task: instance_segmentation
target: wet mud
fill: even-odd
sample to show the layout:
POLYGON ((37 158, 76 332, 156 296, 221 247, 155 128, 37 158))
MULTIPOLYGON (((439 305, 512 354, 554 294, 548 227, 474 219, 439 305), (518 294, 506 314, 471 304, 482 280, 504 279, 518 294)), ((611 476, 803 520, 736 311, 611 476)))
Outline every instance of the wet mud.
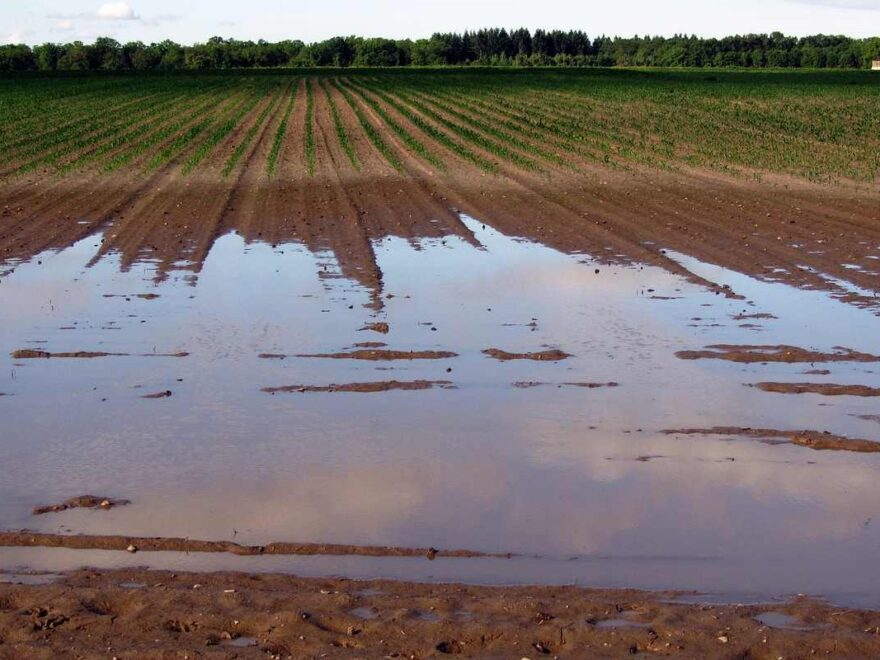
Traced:
POLYGON ((827 432, 809 431, 791 431, 743 427, 715 427, 704 429, 683 429, 665 430, 664 433, 672 435, 717 435, 775 441, 786 442, 796 445, 822 451, 844 451, 862 453, 875 453, 880 452, 880 441, 849 438, 827 432))
POLYGON ((544 361, 550 361, 555 362, 565 360, 573 355, 558 349, 551 349, 533 352, 510 352, 496 348, 490 348, 482 350, 482 353, 494 359, 501 361, 523 360, 544 361))
POLYGON ((852 385, 821 383, 800 383, 778 382, 760 382, 753 385, 758 389, 765 392, 784 394, 815 394, 825 396, 842 396, 875 397, 880 396, 880 387, 872 387, 864 385, 852 385))
MULTIPOLYGON (((90 359, 106 357, 126 357, 134 355, 129 353, 117 353, 93 351, 51 352, 47 351, 28 349, 21 349, 12 352, 11 357, 16 360, 29 359, 90 359)), ((190 353, 184 352, 176 353, 151 353, 137 354, 137 357, 166 357, 181 358, 188 357, 190 353)))
POLYGON ((72 655, 87 657, 123 656, 135 649, 149 649, 149 655, 229 658, 300 657, 440 657, 449 653, 466 657, 623 657, 649 655, 698 658, 719 657, 874 657, 880 654, 880 616, 876 612, 832 606, 806 597, 767 605, 718 604, 710 605, 675 602, 676 592, 649 593, 629 590, 594 590, 577 587, 486 587, 387 581, 362 582, 336 578, 313 579, 278 575, 208 574, 130 569, 103 571, 84 569, 59 576, 44 585, 0 584, 0 657, 43 659, 72 655), (779 621, 797 623, 796 629, 779 629, 779 621))
POLYGON ((279 393, 312 393, 316 392, 333 393, 376 393, 397 390, 408 391, 429 390, 435 388, 449 389, 455 387, 451 381, 442 380, 430 381, 426 380, 404 381, 391 380, 389 381, 382 381, 336 384, 324 386, 308 385, 295 385, 261 388, 263 392, 274 394, 279 393))
POLYGON ((55 513, 78 508, 85 508, 89 509, 98 508, 108 510, 115 507, 127 505, 131 503, 129 500, 104 497, 99 497, 91 495, 83 495, 71 498, 59 504, 38 506, 34 507, 33 511, 33 515, 42 515, 48 513, 55 513))
MULTIPOLYGON (((440 550, 433 548, 422 548, 391 546, 366 546, 341 544, 274 542, 263 545, 244 545, 229 541, 214 541, 168 537, 156 537, 76 535, 53 534, 24 531, 2 531, 0 535, 0 547, 24 547, 65 548, 83 550, 109 550, 133 553, 140 552, 173 552, 226 553, 242 556, 269 555, 315 555, 385 557, 425 557, 432 560, 438 557, 473 558, 487 557, 510 558, 511 554, 490 553, 460 549, 440 550)), ((121 499, 111 506, 118 506, 129 503, 121 499)), ((45 513, 56 510, 47 506, 45 513)))
POLYGON ((351 351, 334 353, 312 354, 298 354, 294 357, 303 358, 344 359, 378 361, 417 360, 438 360, 458 357, 458 353, 447 351, 407 351, 376 349, 363 349, 351 351))
POLYGON ((780 345, 729 345, 720 344, 707 346, 705 350, 694 350, 680 351, 675 354, 678 358, 688 360, 713 359, 744 363, 813 363, 836 362, 880 362, 880 356, 841 347, 835 348, 833 352, 815 351, 794 346, 780 345))

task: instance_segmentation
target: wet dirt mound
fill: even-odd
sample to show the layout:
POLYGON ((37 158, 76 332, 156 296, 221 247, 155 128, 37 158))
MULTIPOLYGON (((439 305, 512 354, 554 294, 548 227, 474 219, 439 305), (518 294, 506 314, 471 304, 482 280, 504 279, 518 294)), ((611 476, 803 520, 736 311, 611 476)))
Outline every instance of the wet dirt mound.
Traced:
POLYGON ((114 356, 125 356, 130 355, 125 353, 93 352, 89 351, 59 352, 55 353, 40 350, 28 349, 17 350, 11 353, 12 359, 39 359, 60 358, 87 359, 114 356))
MULTIPOLYGON (((118 356, 132 356, 133 354, 127 353, 84 351, 62 352, 53 352, 30 349, 22 349, 14 351, 10 354, 13 359, 47 359, 51 358, 62 359, 87 359, 118 356)), ((189 356, 189 352, 180 352, 176 353, 156 353, 136 354, 137 357, 170 357, 181 358, 189 356)))
POLYGON ((765 440, 785 442, 817 450, 848 451, 862 453, 875 453, 880 452, 880 442, 861 439, 854 439, 825 432, 805 430, 801 431, 792 431, 745 427, 714 427, 702 429, 681 429, 665 430, 664 433, 674 435, 719 435, 751 438, 765 440))
POLYGON ((880 388, 861 385, 851 385, 815 383, 758 382, 753 386, 765 392, 788 394, 817 394, 825 396, 849 396, 872 397, 880 396, 880 388))
POLYGON ((33 515, 39 515, 63 511, 76 508, 99 508, 107 510, 117 506, 124 506, 130 504, 129 500, 104 497, 99 497, 91 495, 83 495, 71 498, 59 504, 38 506, 33 509, 33 515))
POLYGON ((557 349, 550 349, 542 351, 517 353, 511 352, 496 348, 490 348, 480 351, 484 354, 499 361, 523 360, 546 361, 560 361, 573 356, 561 350, 557 349))
POLYGON ((739 345, 717 344, 707 346, 705 350, 688 350, 676 352, 678 358, 687 360, 708 359, 716 359, 742 363, 761 363, 765 362, 784 363, 845 362, 880 362, 880 356, 861 352, 842 347, 834 347, 833 352, 821 352, 788 345, 739 345))
POLYGON ((472 558, 483 557, 510 558, 512 554, 490 553, 462 549, 442 550, 431 548, 392 546, 374 546, 316 543, 271 542, 265 545, 244 545, 229 541, 214 541, 172 537, 138 537, 114 535, 70 535, 24 531, 0 531, 0 547, 40 547, 82 549, 94 549, 133 552, 166 552, 229 553, 242 556, 265 555, 303 555, 425 557, 432 560, 438 557, 472 558))
POLYGON ((403 390, 408 391, 432 389, 436 387, 453 390, 454 386, 451 381, 440 380, 436 381, 421 380, 411 381, 403 381, 392 380, 388 381, 365 382, 341 384, 333 384, 325 386, 303 385, 296 385, 261 388, 264 393, 296 393, 321 392, 334 393, 338 392, 359 393, 374 393, 395 390, 403 390))
POLYGON ((368 323, 359 329, 359 331, 373 331, 382 334, 387 334, 390 329, 389 324, 385 322, 377 322, 373 323, 368 323))
POLYGON ((416 360, 425 359, 430 360, 454 358, 458 357, 458 353, 447 351, 405 351, 374 349, 361 349, 352 351, 320 354, 297 354, 296 357, 301 358, 344 359, 379 361, 410 360, 416 360))

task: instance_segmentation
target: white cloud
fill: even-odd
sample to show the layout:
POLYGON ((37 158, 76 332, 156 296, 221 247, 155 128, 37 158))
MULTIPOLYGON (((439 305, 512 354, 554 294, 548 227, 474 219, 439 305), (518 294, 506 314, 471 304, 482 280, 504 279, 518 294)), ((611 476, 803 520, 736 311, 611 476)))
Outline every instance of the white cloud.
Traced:
POLYGON ((9 44, 18 44, 25 43, 25 36, 29 31, 21 28, 17 28, 8 33, 4 39, 4 43, 9 44))
POLYGON ((138 18, 132 7, 122 0, 115 2, 108 2, 101 5, 96 13, 96 17, 100 19, 111 20, 135 20, 138 18))
POLYGON ((53 31, 61 31, 66 32, 74 30, 74 22, 70 19, 60 19, 54 23, 53 27, 53 31))

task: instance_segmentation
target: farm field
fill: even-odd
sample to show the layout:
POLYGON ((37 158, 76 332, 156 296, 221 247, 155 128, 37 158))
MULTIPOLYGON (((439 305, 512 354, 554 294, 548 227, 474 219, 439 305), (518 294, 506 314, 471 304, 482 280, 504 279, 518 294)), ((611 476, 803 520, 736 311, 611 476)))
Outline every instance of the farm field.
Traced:
POLYGON ((104 656, 124 647, 150 657, 376 656, 573 657, 660 653, 685 657, 862 656, 880 653, 880 589, 877 461, 880 454, 880 77, 863 71, 449 69, 279 70, 197 74, 12 76, 0 79, 0 463, 0 519, 0 657, 104 656))

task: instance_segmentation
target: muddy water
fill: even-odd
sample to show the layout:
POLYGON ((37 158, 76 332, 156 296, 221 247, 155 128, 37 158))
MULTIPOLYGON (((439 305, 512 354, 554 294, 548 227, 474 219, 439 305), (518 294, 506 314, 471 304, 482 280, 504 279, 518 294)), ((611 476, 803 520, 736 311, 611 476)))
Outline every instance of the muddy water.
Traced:
MULTIPOLYGON (((235 233, 219 238, 198 274, 182 270, 158 282, 148 261, 124 271, 113 253, 92 264, 101 236, 14 266, 0 284, 0 529, 234 540, 242 544, 285 541, 457 548, 527 555, 513 560, 180 557, 179 566, 493 582, 559 582, 774 595, 802 591, 880 607, 880 510, 880 455, 820 451, 746 438, 666 435, 664 429, 734 426, 823 431, 880 441, 878 398, 772 394, 747 385, 761 381, 823 382, 880 386, 880 363, 756 364, 679 360, 674 353, 713 344, 788 344, 828 351, 837 346, 880 353, 880 317, 824 295, 757 280, 674 255, 690 271, 746 297, 727 299, 656 268, 596 266, 587 255, 569 255, 505 235, 466 218, 476 242, 453 238, 414 242, 390 237, 373 245, 383 275, 382 310, 370 308, 373 292, 340 276, 331 254, 313 254, 296 245, 245 244, 235 233), (453 351, 457 358, 373 361, 306 358, 264 359, 259 354, 327 354, 345 350, 360 342, 382 342, 395 351, 453 351), (455 386, 411 391, 264 393, 262 388, 390 381, 449 381, 455 386), (87 493, 133 501, 108 511, 76 509, 34 517, 32 508, 87 493), (16 349, 125 353, 103 358, 15 360, 9 354, 16 349), (481 352, 491 347, 518 354, 558 348, 572 356, 562 361, 495 360, 481 352), (388 322, 388 334, 358 329, 375 322, 388 322), (611 382, 620 386, 589 388, 565 384, 611 382), (830 375, 804 375, 813 368, 830 369, 830 375), (733 319, 762 312, 777 318, 733 319)), ((145 565, 171 559, 51 550, 0 549, 0 570, 59 570, 80 563, 145 565)))

